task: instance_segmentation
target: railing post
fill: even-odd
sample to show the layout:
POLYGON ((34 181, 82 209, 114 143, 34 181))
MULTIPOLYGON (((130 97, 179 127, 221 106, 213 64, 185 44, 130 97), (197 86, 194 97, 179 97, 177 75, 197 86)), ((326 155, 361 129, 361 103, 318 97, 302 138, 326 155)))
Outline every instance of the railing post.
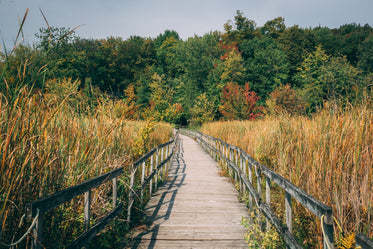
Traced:
POLYGON ((333 219, 332 212, 325 214, 325 216, 323 216, 324 219, 322 223, 323 223, 323 229, 325 234, 324 241, 324 248, 333 249, 334 249, 334 236, 333 219))
POLYGON ((132 206, 134 202, 134 181, 135 173, 134 166, 132 163, 131 168, 131 175, 130 179, 129 194, 129 198, 127 214, 127 222, 130 223, 131 221, 131 212, 132 206))
MULTIPOLYGON (((233 150, 230 146, 229 148, 229 153, 230 151, 229 156, 229 164, 233 161, 233 150)), ((230 166, 228 165, 229 167, 229 174, 231 177, 232 173, 232 170, 230 166)))
POLYGON ((291 200, 291 196, 286 190, 285 192, 285 206, 286 220, 286 224, 290 232, 292 233, 292 219, 291 200))
POLYGON ((259 168, 256 168, 257 184, 257 191, 258 191, 260 198, 261 196, 262 191, 261 186, 261 180, 262 182, 261 176, 261 172, 259 168))
MULTIPOLYGON (((237 159, 238 153, 236 149, 233 149, 233 164, 236 165, 237 169, 239 167, 237 159)), ((238 179, 239 175, 238 174, 239 172, 234 171, 234 184, 237 184, 238 179)))
POLYGON ((42 236, 43 236, 42 232, 43 228, 42 229, 43 223, 42 225, 43 221, 44 215, 43 213, 39 213, 39 216, 37 220, 36 225, 33 229, 33 236, 32 249, 41 249, 42 247, 42 236))
MULTIPOLYGON (((169 157, 170 153, 170 147, 169 149, 170 145, 167 145, 166 150, 166 155, 165 159, 167 159, 169 157)), ((170 167, 170 159, 166 164, 166 166, 165 175, 166 175, 170 167)))
MULTIPOLYGON (((250 184, 252 185, 252 167, 250 163, 248 161, 248 175, 250 184)), ((250 195, 249 193, 249 205, 251 211, 253 207, 253 206, 251 193, 250 195)))
MULTIPOLYGON (((160 163, 162 163, 164 159, 164 147, 162 147, 161 150, 161 158, 160 163)), ((163 183, 163 175, 164 171, 163 173, 163 167, 160 168, 160 174, 161 180, 163 183)))
POLYGON ((84 193, 85 200, 84 203, 84 226, 86 232, 89 229, 90 225, 90 212, 91 196, 91 192, 90 190, 84 193))
MULTIPOLYGON (((241 171, 241 173, 244 173, 243 168, 243 161, 242 152, 243 151, 239 150, 239 162, 240 166, 239 167, 241 171)), ((240 177, 242 177, 241 174, 239 178, 240 186, 240 191, 242 195, 244 193, 243 188, 242 178, 240 177)))
POLYGON ((237 167, 238 165, 238 153, 237 149, 234 149, 234 162, 236 165, 237 167))
MULTIPOLYGON (((150 163, 150 171, 151 173, 153 172, 154 164, 153 166, 154 162, 153 158, 154 154, 151 156, 150 163)), ((153 178, 151 179, 150 180, 149 193, 150 197, 152 196, 152 192, 153 178)))
POLYGON ((159 172, 158 168, 159 162, 159 149, 157 146, 156 151, 156 160, 155 167, 156 171, 155 176, 155 191, 157 191, 158 183, 158 176, 159 172))
MULTIPOLYGON (((257 178, 257 190, 260 197, 262 196, 261 179, 262 181, 261 176, 261 172, 259 168, 257 167, 256 166, 255 170, 257 178)), ((259 209, 259 206, 258 208, 258 213, 257 215, 258 219, 258 223, 261 230, 262 230, 261 213, 259 209)))
MULTIPOLYGON (((242 164, 243 170, 242 168, 243 173, 245 176, 246 178, 247 176, 247 164, 246 166, 247 162, 246 159, 243 155, 242 158, 242 164)), ((243 185, 243 192, 246 193, 247 189, 246 190, 246 186, 245 184, 241 184, 243 185)), ((249 195, 250 197, 250 194, 249 195)))
MULTIPOLYGON (((266 203, 270 206, 271 201, 270 192, 271 191, 270 188, 271 181, 270 178, 266 177, 266 203)), ((270 223, 268 219, 266 219, 266 224, 267 232, 270 228, 270 223)))
POLYGON ((221 148, 222 146, 221 150, 222 148, 222 156, 221 160, 224 160, 222 162, 222 166, 225 167, 225 162, 224 158, 226 157, 225 153, 226 155, 225 147, 222 143, 221 148))
POLYGON ((116 208, 117 204, 117 177, 116 177, 112 179, 113 185, 113 208, 116 208))
MULTIPOLYGON (((141 185, 142 185, 145 179, 146 167, 146 162, 145 160, 142 164, 141 180, 141 185)), ((143 189, 141 189, 141 202, 143 202, 143 189)))

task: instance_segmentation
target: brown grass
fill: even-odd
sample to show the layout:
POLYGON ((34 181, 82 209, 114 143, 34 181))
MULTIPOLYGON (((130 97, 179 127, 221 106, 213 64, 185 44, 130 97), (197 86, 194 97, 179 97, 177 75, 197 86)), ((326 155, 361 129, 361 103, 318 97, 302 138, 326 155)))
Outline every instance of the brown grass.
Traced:
POLYGON ((373 182, 372 178, 373 170, 373 111, 365 105, 336 113, 326 108, 312 118, 304 117, 268 117, 262 120, 252 121, 216 122, 201 126, 201 131, 244 149, 257 160, 263 163, 290 180, 305 191, 333 208, 333 214, 341 224, 345 232, 363 232, 369 236, 373 237, 373 182))
MULTIPOLYGON (((6 96, 0 95, 0 216, 2 235, 2 241, 9 241, 13 234, 21 233, 24 228, 18 229, 16 224, 25 210, 25 204, 32 201, 101 174, 105 173, 115 168, 129 165, 132 159, 131 150, 140 129, 147 122, 129 121, 112 114, 105 98, 97 97, 95 110, 91 106, 83 95, 72 88, 71 92, 67 92, 62 96, 55 95, 51 90, 46 94, 31 93, 25 89, 21 90, 11 101, 6 96), (79 103, 79 109, 77 112, 77 103, 79 103)), ((169 140, 171 133, 171 125, 158 123, 146 146, 151 147, 169 140)), ((101 210, 105 191, 101 191, 93 196, 93 205, 92 210, 101 210)), ((72 84, 77 84, 67 79, 62 84, 67 87, 72 84)), ((74 215, 77 210, 65 211, 74 215)))

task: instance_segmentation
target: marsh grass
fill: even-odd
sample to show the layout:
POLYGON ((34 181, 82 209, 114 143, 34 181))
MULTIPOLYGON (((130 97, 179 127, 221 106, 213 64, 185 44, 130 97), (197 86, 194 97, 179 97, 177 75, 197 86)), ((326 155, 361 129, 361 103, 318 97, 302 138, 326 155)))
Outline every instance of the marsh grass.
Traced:
MULTIPOLYGON (((333 208, 333 213, 346 234, 353 232, 362 232, 371 237, 373 236, 373 182, 372 178, 373 170, 373 111, 367 104, 339 111, 326 107, 311 118, 302 116, 296 117, 283 116, 267 117, 261 120, 251 121, 216 122, 203 125, 201 131, 244 149, 257 160, 266 165, 288 179, 314 197, 333 208)), ((304 230, 311 228, 320 235, 319 221, 314 218, 311 225, 307 220, 312 219, 308 211, 303 210, 295 204, 295 215, 299 224, 295 226, 304 230)), ((279 213, 283 213, 283 198, 280 203, 273 203, 279 213)), ((319 241, 314 241, 315 244, 320 244, 319 241)))
MULTIPOLYGON (((70 79, 66 79, 61 82, 54 81, 50 84, 63 84, 65 92, 58 94, 47 87, 44 95, 37 91, 32 92, 26 87, 19 90, 18 94, 10 97, 0 94, 0 206, 1 236, 3 241, 10 241, 19 234, 23 232, 27 222, 19 229, 17 223, 24 212, 26 203, 59 191, 67 187, 77 184, 121 166, 127 167, 131 162, 132 158, 131 149, 134 144, 140 130, 147 122, 129 121, 110 112, 109 102, 106 97, 96 97, 97 106, 93 108, 86 97, 73 86, 78 85, 70 79)), ((57 216, 50 221, 51 228, 47 232, 53 235, 53 229, 62 228, 58 233, 62 239, 70 238, 78 232, 80 226, 74 225, 79 219, 82 207, 82 200, 78 198, 68 205, 62 206, 53 211, 57 216), (64 235, 64 228, 68 231, 64 235)), ((104 211, 108 209, 105 198, 110 194, 110 186, 96 189, 92 195, 92 209, 93 217, 100 217, 104 211)), ((147 148, 167 141, 171 135, 171 127, 167 124, 158 123, 154 125, 154 130, 147 142, 147 148)), ((121 181, 124 186, 127 180, 125 175, 121 181)))

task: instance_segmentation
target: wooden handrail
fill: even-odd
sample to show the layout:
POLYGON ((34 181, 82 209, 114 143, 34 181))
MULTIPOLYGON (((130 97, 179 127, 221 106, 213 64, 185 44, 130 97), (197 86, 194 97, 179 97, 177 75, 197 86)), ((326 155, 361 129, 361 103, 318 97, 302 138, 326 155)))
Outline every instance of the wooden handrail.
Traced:
POLYGON ((223 161, 225 165, 234 171, 235 178, 238 178, 240 186, 243 184, 250 193, 251 198, 253 198, 257 207, 273 224, 279 233, 283 235, 286 243, 289 248, 302 248, 295 239, 291 231, 291 196, 298 201, 318 217, 324 217, 323 224, 325 233, 324 244, 328 243, 333 249, 333 226, 332 209, 306 193, 285 178, 256 161, 246 152, 240 148, 229 144, 221 140, 197 131, 185 130, 185 129, 180 132, 193 137, 204 146, 203 147, 219 160, 223 161), (284 189, 287 197, 285 200, 287 204, 286 215, 287 225, 283 226, 280 220, 271 209, 269 204, 270 200, 270 181, 276 183, 280 188, 284 189), (247 162, 250 169, 254 167, 258 182, 256 190, 252 184, 251 176, 252 172, 250 170, 250 180, 247 176, 246 169, 244 171, 242 165, 243 160, 247 162), (266 178, 266 194, 268 197, 265 202, 261 198, 261 180, 263 174, 266 178))
MULTIPOLYGON (((85 194, 84 220, 86 231, 68 246, 68 248, 80 248, 85 245, 101 230, 124 209, 123 203, 117 203, 117 177, 123 174, 125 168, 121 167, 104 174, 96 177, 74 186, 68 188, 46 197, 37 200, 26 205, 26 217, 31 218, 35 217, 38 209, 40 214, 33 232, 34 233, 32 247, 38 249, 42 247, 42 237, 43 215, 46 212, 80 195, 85 194), (91 190, 111 180, 113 181, 113 209, 93 227, 89 229, 90 219, 90 194, 91 190)), ((135 201, 136 197, 140 195, 149 183, 150 185, 150 196, 152 191, 152 181, 155 176, 155 187, 157 187, 157 182, 159 179, 158 173, 166 166, 169 166, 176 147, 176 142, 178 138, 178 133, 169 141, 154 148, 145 154, 131 165, 131 179, 128 205, 127 209, 128 215, 128 222, 130 222, 130 215, 132 206, 135 201), (137 170, 143 164, 142 173, 142 177, 139 190, 134 192, 135 181, 134 177, 137 170), (150 158, 152 170, 145 180, 145 167, 146 163, 150 158), (152 159, 156 156, 156 160, 152 159), (161 160, 157 159, 161 156, 161 160)), ((161 175, 161 177, 165 178, 166 174, 161 175)), ((167 173, 168 167, 165 171, 167 173)))
POLYGON ((373 247, 373 240, 369 238, 365 235, 363 234, 356 234, 356 246, 360 246, 363 249, 372 249, 373 247))
MULTIPOLYGON (((235 182, 237 182, 237 176, 239 176, 239 190, 244 191, 248 190, 250 194, 249 201, 249 207, 252 208, 252 199, 254 199, 255 203, 258 208, 283 236, 286 243, 289 248, 302 248, 292 235, 291 228, 291 217, 292 213, 291 208, 291 198, 295 199, 311 212, 321 219, 321 223, 323 227, 324 243, 324 248, 334 249, 333 238, 334 233, 333 226, 333 217, 331 208, 308 194, 285 178, 263 165, 253 159, 247 152, 236 146, 228 144, 222 140, 202 133, 197 131, 182 129, 181 133, 195 138, 211 155, 215 160, 220 161, 223 166, 234 171, 235 182), (285 227, 280 220, 270 208, 270 184, 272 181, 285 191, 286 223, 285 227), (266 198, 265 203, 261 198, 261 180, 263 174, 266 180, 266 187, 265 194, 266 198), (254 168, 257 179, 257 191, 252 184, 252 168, 254 168), (246 161, 248 165, 246 169, 246 161), (244 190, 242 186, 246 186, 244 190)), ((373 249, 373 240, 362 234, 356 234, 356 245, 364 249, 373 249)), ((267 221, 267 229, 269 227, 267 221)))
POLYGON ((97 187, 110 180, 122 174, 123 172, 123 167, 116 169, 109 172, 86 181, 80 184, 73 186, 51 195, 35 201, 26 205, 26 212, 27 218, 31 219, 31 218, 35 216, 36 210, 38 208, 40 213, 45 213, 51 209, 56 207, 92 189, 97 187))

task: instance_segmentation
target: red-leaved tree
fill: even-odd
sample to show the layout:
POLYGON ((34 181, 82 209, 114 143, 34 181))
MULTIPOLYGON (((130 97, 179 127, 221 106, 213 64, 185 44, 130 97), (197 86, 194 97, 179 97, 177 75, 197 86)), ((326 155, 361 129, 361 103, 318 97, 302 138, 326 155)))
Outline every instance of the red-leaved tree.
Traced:
POLYGON ((247 82, 243 88, 235 82, 228 82, 222 91, 221 105, 219 106, 219 110, 226 120, 253 120, 258 117, 262 116, 262 111, 263 107, 258 107, 257 102, 260 98, 254 91, 250 91, 250 88, 247 82))

